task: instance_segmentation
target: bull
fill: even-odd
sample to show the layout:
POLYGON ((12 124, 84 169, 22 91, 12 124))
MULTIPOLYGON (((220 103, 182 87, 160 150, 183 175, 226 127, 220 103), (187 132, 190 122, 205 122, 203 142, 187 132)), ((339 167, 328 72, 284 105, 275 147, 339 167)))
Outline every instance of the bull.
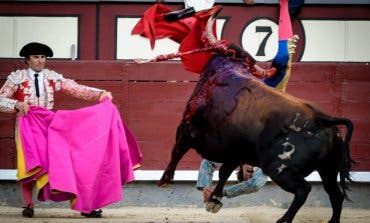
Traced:
MULTIPOLYGON (((353 161, 350 156, 349 146, 353 130, 353 124, 349 119, 331 116, 323 111, 317 106, 310 102, 276 90, 266 85, 259 79, 252 75, 254 62, 246 52, 230 44, 226 45, 214 37, 214 22, 218 12, 216 7, 208 12, 200 12, 195 16, 199 21, 199 27, 188 30, 189 26, 180 22, 170 24, 162 21, 164 13, 168 13, 171 10, 162 5, 155 5, 147 11, 132 32, 151 39, 152 48, 155 39, 167 36, 180 43, 181 54, 165 55, 149 61, 158 61, 180 55, 186 69, 194 65, 199 65, 199 59, 188 60, 192 53, 198 53, 199 50, 189 50, 189 41, 194 41, 199 45, 206 44, 201 50, 214 51, 202 70, 200 78, 187 104, 176 133, 176 141, 171 152, 171 159, 158 184, 160 186, 172 185, 175 171, 178 164, 182 158, 191 148, 204 158, 216 162, 223 163, 219 171, 219 181, 206 204, 207 211, 216 212, 222 207, 221 200, 225 183, 234 169, 243 164, 247 164, 260 167, 278 186, 294 195, 294 199, 286 212, 277 222, 292 222, 296 214, 305 202, 311 189, 310 185, 304 178, 314 171, 318 171, 324 188, 329 196, 332 208, 331 223, 339 223, 343 200, 347 198, 346 189, 346 182, 351 181, 350 174, 353 161), (200 38, 201 42, 194 36, 187 36, 187 32, 197 35, 202 28, 206 28, 200 38), (346 127, 344 140, 338 127, 340 124, 346 127), (338 173, 341 179, 338 185, 337 179, 338 173), (207 18, 205 26, 201 23, 207 18)), ((209 58, 203 54, 198 58, 209 58)), ((194 19, 190 24, 198 24, 194 19)))
POLYGON ((262 168, 263 172, 269 176, 273 182, 294 195, 294 199, 286 213, 277 222, 291 222, 298 211, 305 202, 312 187, 304 178, 317 169, 325 190, 329 196, 333 212, 332 216, 329 222, 334 223, 340 222, 340 216, 346 188, 345 179, 351 181, 349 173, 352 161, 350 157, 349 144, 353 128, 352 122, 345 118, 333 117, 325 113, 311 103, 288 94, 277 91, 263 83, 250 74, 249 70, 244 68, 244 64, 231 60, 226 56, 221 54, 215 56, 208 64, 187 104, 185 112, 176 132, 176 141, 172 150, 171 159, 158 184, 160 186, 172 184, 175 170, 177 165, 186 152, 192 148, 204 158, 213 161, 223 163, 219 171, 219 181, 206 206, 207 211, 217 212, 221 206, 221 199, 223 195, 223 186, 235 168, 245 163, 262 168), (343 141, 337 125, 346 125, 347 131, 343 141), (340 176, 340 188, 337 183, 338 172, 340 176), (203 102, 199 103, 199 97, 206 98, 203 102), (196 103, 196 110, 192 109, 196 103))
MULTIPOLYGON (((231 173, 241 164, 247 164, 260 167, 271 179, 275 183, 284 190, 293 194, 294 198, 287 211, 277 222, 292 222, 296 214, 304 204, 311 189, 311 185, 304 178, 314 171, 318 172, 321 178, 323 187, 329 196, 332 209, 331 223, 339 223, 343 200, 347 198, 346 189, 346 182, 351 181, 350 174, 352 163, 349 146, 353 130, 353 123, 348 118, 334 117, 324 112, 317 106, 310 102, 276 90, 266 85, 251 74, 251 67, 246 65, 245 60, 238 60, 224 52, 219 52, 208 61, 193 92, 187 103, 183 116, 176 133, 176 141, 171 152, 171 159, 158 184, 160 186, 165 186, 173 184, 173 178, 177 165, 182 158, 191 148, 204 158, 213 161, 223 163, 219 171, 219 180, 206 205, 207 211, 216 212, 222 207, 223 188, 231 173), (347 129, 343 140, 338 125, 343 125, 347 129), (338 185, 337 179, 338 173, 340 181, 338 185)), ((214 15, 209 22, 213 23, 214 15)), ((213 32, 208 31, 208 36, 213 32)))

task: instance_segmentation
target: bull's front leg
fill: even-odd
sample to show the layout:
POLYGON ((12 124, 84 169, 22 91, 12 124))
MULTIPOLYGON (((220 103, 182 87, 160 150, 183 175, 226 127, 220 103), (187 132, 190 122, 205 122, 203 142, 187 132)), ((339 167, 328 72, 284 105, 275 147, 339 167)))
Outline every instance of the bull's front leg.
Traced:
POLYGON ((165 187, 174 185, 173 184, 173 179, 177 165, 180 161, 183 156, 189 151, 190 147, 190 140, 188 132, 186 126, 183 120, 180 125, 177 127, 176 136, 176 142, 172 149, 171 156, 171 160, 163 174, 157 185, 161 187, 165 187))
POLYGON ((160 180, 157 185, 161 187, 165 187, 174 185, 173 184, 173 180, 175 171, 178 164, 181 159, 190 148, 188 135, 186 134, 187 132, 183 125, 180 125, 177 130, 176 138, 176 142, 172 150, 171 155, 171 159, 160 180))
POLYGON ((222 205, 221 198, 222 200, 223 194, 223 189, 226 182, 229 177, 233 171, 239 165, 235 163, 225 163, 221 165, 219 172, 219 180, 214 190, 211 194, 210 199, 206 204, 206 210, 209 212, 216 213, 221 209, 222 205))
POLYGON ((178 143, 176 143, 173 148, 171 155, 171 160, 164 172, 160 180, 157 185, 161 187, 165 187, 172 186, 173 184, 173 180, 175 171, 177 166, 179 162, 183 156, 189 149, 189 148, 186 149, 179 146, 178 143))

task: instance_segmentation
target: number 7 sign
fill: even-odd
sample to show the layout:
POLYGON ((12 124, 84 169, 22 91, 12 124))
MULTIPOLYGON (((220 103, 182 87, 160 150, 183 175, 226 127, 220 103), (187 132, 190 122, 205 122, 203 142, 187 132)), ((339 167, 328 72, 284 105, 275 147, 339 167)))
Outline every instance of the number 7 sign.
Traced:
POLYGON ((267 19, 258 19, 248 23, 242 31, 241 40, 241 46, 252 56, 258 61, 268 61, 274 58, 277 52, 278 48, 278 25, 274 21, 267 19))

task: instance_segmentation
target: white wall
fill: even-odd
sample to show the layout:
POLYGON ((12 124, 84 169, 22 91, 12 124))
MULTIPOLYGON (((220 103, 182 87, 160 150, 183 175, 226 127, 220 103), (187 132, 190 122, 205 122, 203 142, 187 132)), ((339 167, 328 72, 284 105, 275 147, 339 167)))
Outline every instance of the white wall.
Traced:
MULTIPOLYGON (((138 35, 131 35, 131 31, 140 18, 123 17, 117 19, 117 28, 116 26, 117 34, 116 38, 117 42, 116 44, 117 46, 116 59, 152 59, 159 55, 171 54, 172 53, 177 53, 178 51, 179 44, 169 39, 165 39, 157 40, 155 44, 155 49, 151 50, 149 39, 147 39, 138 35)), ((226 19, 219 19, 216 21, 217 33, 217 37, 221 38, 222 33, 222 29, 226 19)))
POLYGON ((326 61, 355 62, 365 62, 370 61, 370 21, 355 21, 321 20, 303 20, 302 23, 304 28, 306 40, 304 53, 302 57, 301 61, 326 61))
MULTIPOLYGON (((51 47, 54 53, 54 58, 71 58, 72 54, 72 45, 74 45, 77 50, 78 41, 78 17, 48 17, 26 16, 0 16, 0 29, 2 34, 0 36, 0 58, 18 58, 20 49, 26 44, 30 42, 41 42, 51 47)), ((75 53, 77 56, 77 51, 75 53)))

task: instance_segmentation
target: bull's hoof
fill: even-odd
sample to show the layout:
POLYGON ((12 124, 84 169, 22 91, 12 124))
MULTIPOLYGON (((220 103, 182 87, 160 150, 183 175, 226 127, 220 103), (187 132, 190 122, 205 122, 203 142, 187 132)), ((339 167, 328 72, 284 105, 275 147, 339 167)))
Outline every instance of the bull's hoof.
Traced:
POLYGON ((171 181, 159 181, 157 185, 160 187, 164 188, 173 186, 174 183, 171 181))
POLYGON ((206 209, 207 211, 212 213, 216 213, 220 210, 223 205, 220 201, 216 200, 213 200, 206 203, 206 209))
POLYGON ((284 220, 285 219, 280 219, 275 223, 292 223, 284 220))

